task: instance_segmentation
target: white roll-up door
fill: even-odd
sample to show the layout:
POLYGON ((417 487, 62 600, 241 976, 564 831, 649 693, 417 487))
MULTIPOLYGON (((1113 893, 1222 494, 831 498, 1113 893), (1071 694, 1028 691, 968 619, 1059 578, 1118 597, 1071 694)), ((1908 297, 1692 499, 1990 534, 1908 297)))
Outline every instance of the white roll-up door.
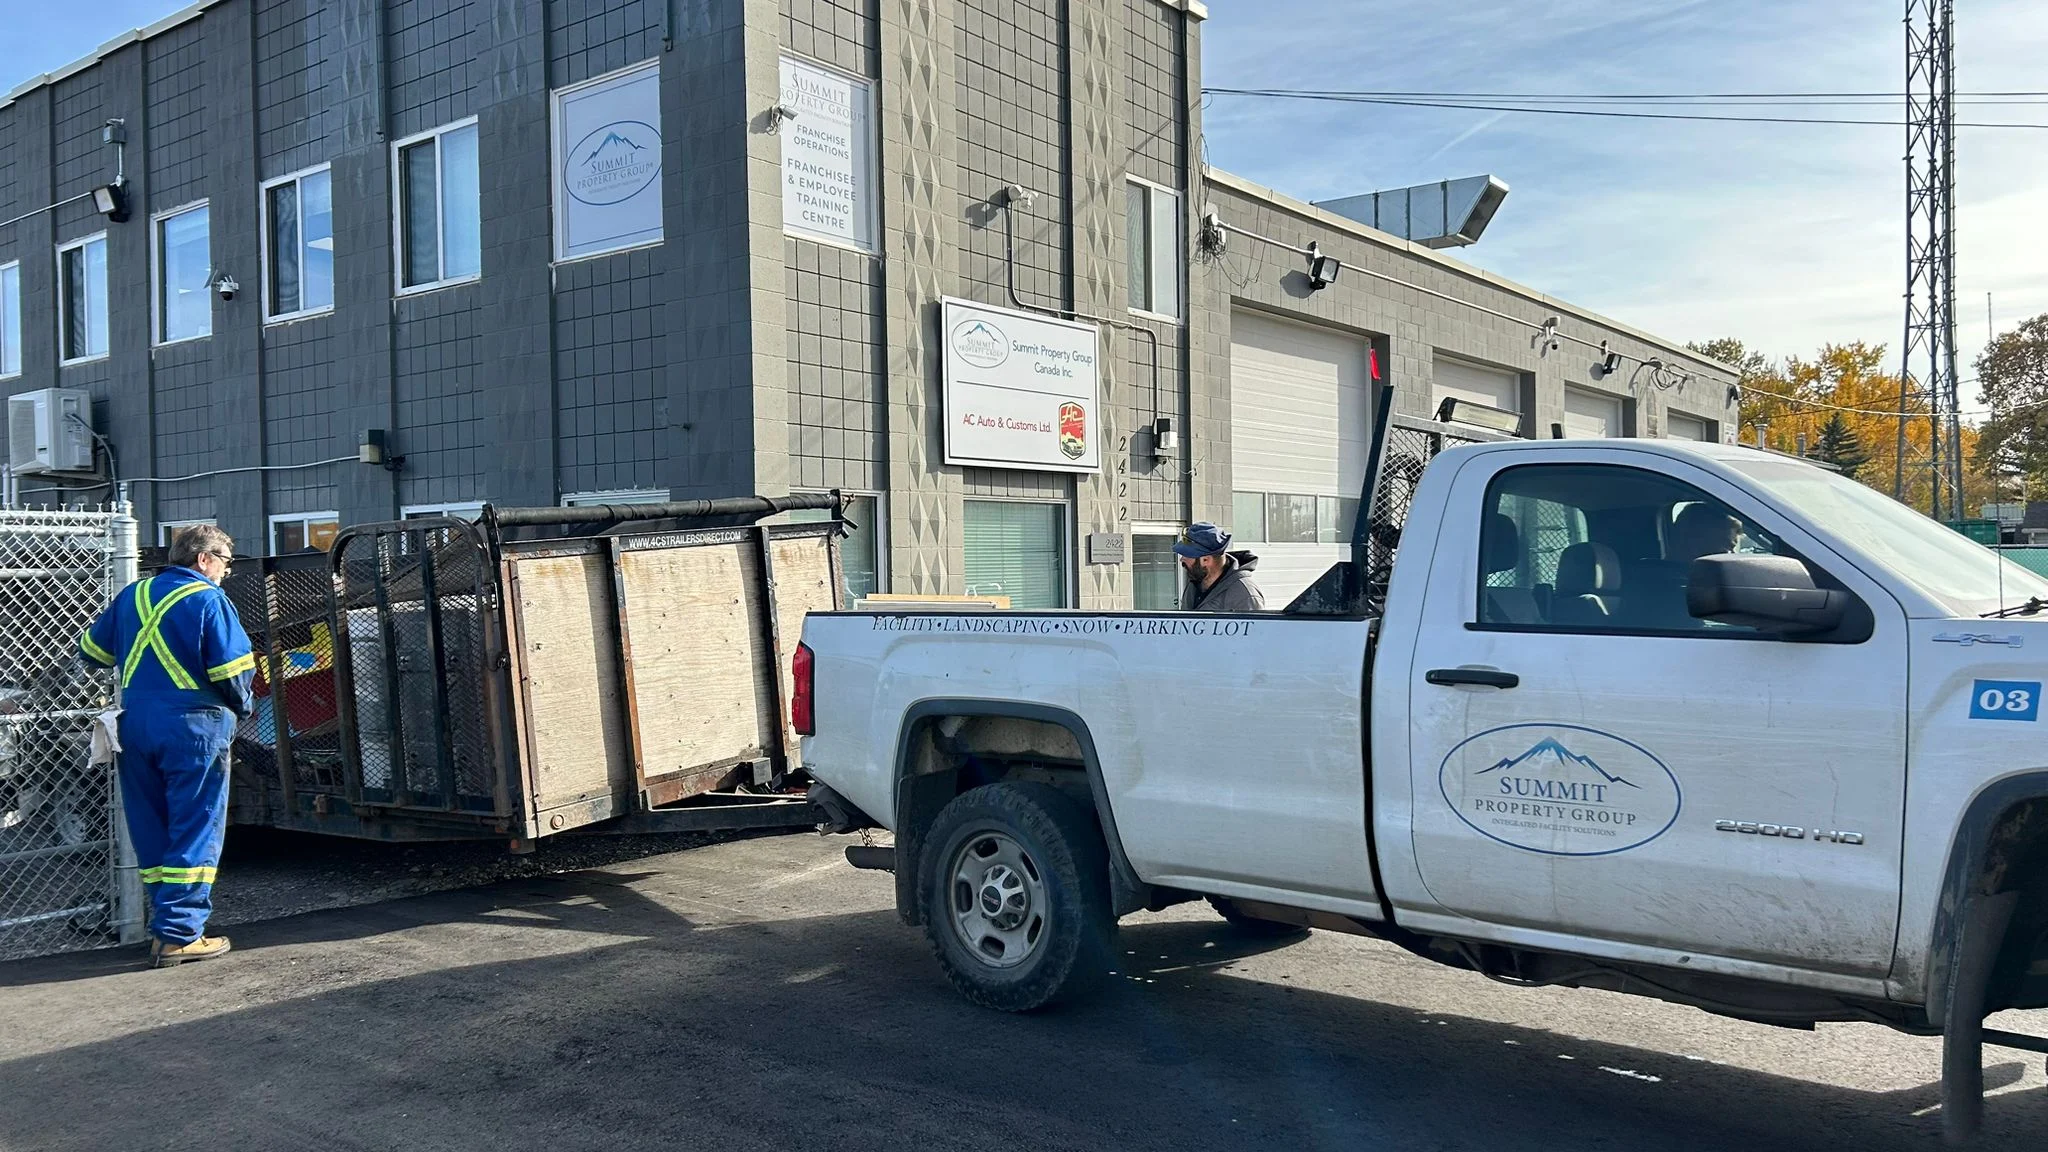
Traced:
POLYGON ((1242 310, 1232 313, 1232 463, 1235 500, 1234 547, 1249 548, 1261 557, 1255 576, 1273 610, 1284 606, 1333 564, 1347 557, 1351 521, 1363 483, 1370 438, 1370 362, 1368 341, 1350 334, 1242 310))
POLYGON ((1521 374, 1515 371, 1483 365, 1439 354, 1433 357, 1432 412, 1448 396, 1512 412, 1521 411, 1521 374))
POLYGON ((1564 429, 1568 438, 1594 438, 1617 437, 1623 435, 1622 406, 1620 398, 1587 391, 1567 388, 1564 394, 1564 429))
POLYGON ((1704 441, 1710 440, 1710 427, 1706 421, 1698 418, 1674 412, 1667 412, 1665 420, 1665 437, 1670 438, 1704 441))

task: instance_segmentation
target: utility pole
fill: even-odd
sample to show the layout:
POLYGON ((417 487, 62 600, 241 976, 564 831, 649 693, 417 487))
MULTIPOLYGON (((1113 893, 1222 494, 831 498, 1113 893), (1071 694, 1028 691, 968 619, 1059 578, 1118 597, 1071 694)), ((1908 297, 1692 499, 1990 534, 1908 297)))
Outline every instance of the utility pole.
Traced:
POLYGON ((1960 407, 1956 361, 1954 170, 1954 85, 1953 0, 1906 0, 1907 132, 1907 283, 1894 496, 1903 499, 1910 398, 1923 394, 1928 400, 1929 438, 1930 516, 1955 520, 1963 515, 1960 407), (1915 361, 1923 365, 1916 390, 1915 361))

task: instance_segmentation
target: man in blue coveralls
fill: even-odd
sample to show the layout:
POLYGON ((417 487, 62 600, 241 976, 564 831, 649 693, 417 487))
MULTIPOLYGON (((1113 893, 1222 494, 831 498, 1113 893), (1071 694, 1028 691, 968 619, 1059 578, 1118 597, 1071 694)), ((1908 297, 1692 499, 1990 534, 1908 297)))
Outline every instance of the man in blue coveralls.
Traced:
POLYGON ((142 880, 151 898, 151 967, 167 967, 226 954, 229 940, 204 934, 224 834, 229 782, 228 752, 238 719, 251 713, 254 654, 234 607, 217 583, 229 573, 233 540, 216 526, 200 525, 179 530, 170 546, 168 569, 124 588, 80 639, 86 658, 119 671, 122 695, 119 768, 124 809, 142 880))

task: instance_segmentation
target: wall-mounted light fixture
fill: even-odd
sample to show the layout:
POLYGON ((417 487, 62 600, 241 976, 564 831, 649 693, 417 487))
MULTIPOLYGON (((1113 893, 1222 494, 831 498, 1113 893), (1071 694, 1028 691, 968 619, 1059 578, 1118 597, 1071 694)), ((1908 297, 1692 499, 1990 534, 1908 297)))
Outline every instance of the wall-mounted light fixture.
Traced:
POLYGON ((1306 252, 1310 260, 1308 272, 1311 291, 1323 289, 1336 281, 1342 269, 1341 261, 1320 251, 1318 243, 1312 241, 1307 245, 1306 252))
POLYGON ((1596 377, 1605 377, 1618 371, 1623 359, 1620 353, 1611 349, 1608 341, 1602 340, 1599 346, 1601 358, 1595 369, 1596 377))
POLYGON ((97 187, 92 194, 95 209, 112 223, 122 223, 129 219, 129 206, 124 186, 121 182, 97 187))
POLYGON ((383 429, 368 429, 363 432, 358 451, 358 461, 366 465, 382 467, 388 471, 396 472, 404 464, 405 456, 389 454, 387 444, 387 432, 383 429))

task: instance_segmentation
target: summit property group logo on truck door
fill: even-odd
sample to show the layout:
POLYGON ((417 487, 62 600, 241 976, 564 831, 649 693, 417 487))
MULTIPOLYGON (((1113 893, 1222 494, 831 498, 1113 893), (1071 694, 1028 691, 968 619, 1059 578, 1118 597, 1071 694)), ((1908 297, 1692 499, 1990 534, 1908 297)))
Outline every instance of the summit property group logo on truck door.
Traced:
POLYGON ((1440 767, 1440 789, 1451 809, 1464 823, 1491 839, 1516 848, 1550 855, 1595 856, 1627 851, 1654 840, 1674 824, 1683 801, 1677 779, 1659 759, 1639 745, 1595 729, 1563 724, 1516 724, 1479 733, 1454 746, 1440 767))

